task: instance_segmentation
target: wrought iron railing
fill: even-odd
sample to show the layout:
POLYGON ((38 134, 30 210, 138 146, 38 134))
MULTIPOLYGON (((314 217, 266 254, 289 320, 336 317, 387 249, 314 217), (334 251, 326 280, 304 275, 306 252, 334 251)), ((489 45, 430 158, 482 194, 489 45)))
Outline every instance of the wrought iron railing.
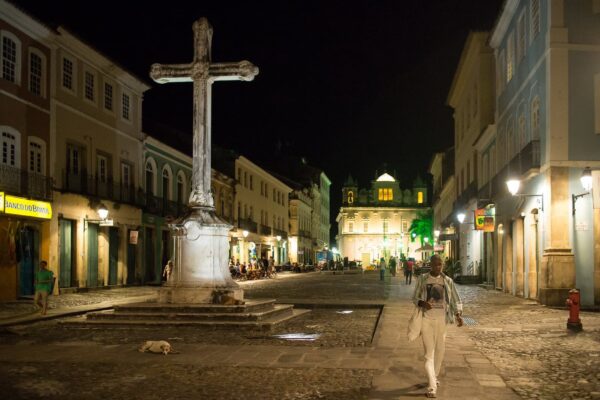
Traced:
POLYGON ((0 191, 20 196, 45 200, 52 200, 52 179, 47 176, 30 172, 22 169, 0 164, 0 191))
POLYGON ((257 223, 249 219, 238 219, 237 224, 238 228, 249 231, 249 232, 258 233, 257 224, 257 223))

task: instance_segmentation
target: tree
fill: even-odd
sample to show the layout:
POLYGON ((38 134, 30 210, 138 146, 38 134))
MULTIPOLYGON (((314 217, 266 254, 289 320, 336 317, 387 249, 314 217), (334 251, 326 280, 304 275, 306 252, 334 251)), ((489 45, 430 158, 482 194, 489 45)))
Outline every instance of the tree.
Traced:
POLYGON ((432 239, 433 227, 433 214, 431 210, 426 210, 417 212, 416 218, 412 220, 409 230, 410 235, 411 233, 411 240, 413 243, 418 236, 422 248, 423 247, 424 239, 428 237, 429 243, 433 243, 432 239))

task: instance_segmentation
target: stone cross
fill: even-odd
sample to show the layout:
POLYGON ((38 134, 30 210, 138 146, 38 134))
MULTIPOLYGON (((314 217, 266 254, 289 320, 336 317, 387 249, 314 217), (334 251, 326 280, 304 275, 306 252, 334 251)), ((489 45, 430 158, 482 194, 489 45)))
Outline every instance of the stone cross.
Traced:
POLYGON ((211 185, 211 86, 214 81, 235 80, 251 81, 258 73, 258 68, 248 61, 217 63, 211 63, 211 46, 213 29, 206 18, 201 18, 193 24, 194 40, 194 60, 188 64, 152 64, 150 74, 151 78, 158 83, 183 82, 193 82, 194 86, 193 97, 194 104, 193 119, 193 156, 192 185, 189 203, 190 208, 214 208, 211 185))

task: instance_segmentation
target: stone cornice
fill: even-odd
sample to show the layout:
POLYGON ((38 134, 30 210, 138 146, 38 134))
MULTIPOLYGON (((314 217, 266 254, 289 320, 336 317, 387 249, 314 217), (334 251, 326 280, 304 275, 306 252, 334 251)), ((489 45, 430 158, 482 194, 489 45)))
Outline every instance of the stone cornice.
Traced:
POLYGON ((491 47, 495 49, 499 47, 502 40, 518 7, 520 0, 505 0, 504 4, 501 10, 500 15, 492 31, 489 42, 491 47))
POLYGON ((29 36, 39 41, 48 47, 52 47, 52 44, 55 39, 55 32, 40 22, 9 2, 4 0, 0 0, 0 18, 29 36))

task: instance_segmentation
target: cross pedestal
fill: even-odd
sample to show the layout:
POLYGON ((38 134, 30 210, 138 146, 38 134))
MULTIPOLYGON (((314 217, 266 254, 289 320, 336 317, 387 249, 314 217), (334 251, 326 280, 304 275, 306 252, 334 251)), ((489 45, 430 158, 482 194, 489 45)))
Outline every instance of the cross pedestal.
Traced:
POLYGON ((232 226, 218 217, 215 212, 211 190, 211 133, 210 116, 212 83, 221 80, 238 80, 251 81, 258 73, 258 68, 248 61, 221 63, 211 63, 211 50, 212 28, 205 17, 193 23, 195 53, 193 62, 186 64, 165 65, 161 64, 152 64, 150 75, 157 83, 184 82, 193 82, 194 88, 193 162, 192 185, 189 203, 190 212, 184 217, 170 225, 176 243, 174 259, 175 268, 166 284, 159 291, 159 303, 210 303, 214 301, 215 296, 227 295, 243 301, 243 291, 231 277, 228 264, 229 243, 228 234, 232 226))

